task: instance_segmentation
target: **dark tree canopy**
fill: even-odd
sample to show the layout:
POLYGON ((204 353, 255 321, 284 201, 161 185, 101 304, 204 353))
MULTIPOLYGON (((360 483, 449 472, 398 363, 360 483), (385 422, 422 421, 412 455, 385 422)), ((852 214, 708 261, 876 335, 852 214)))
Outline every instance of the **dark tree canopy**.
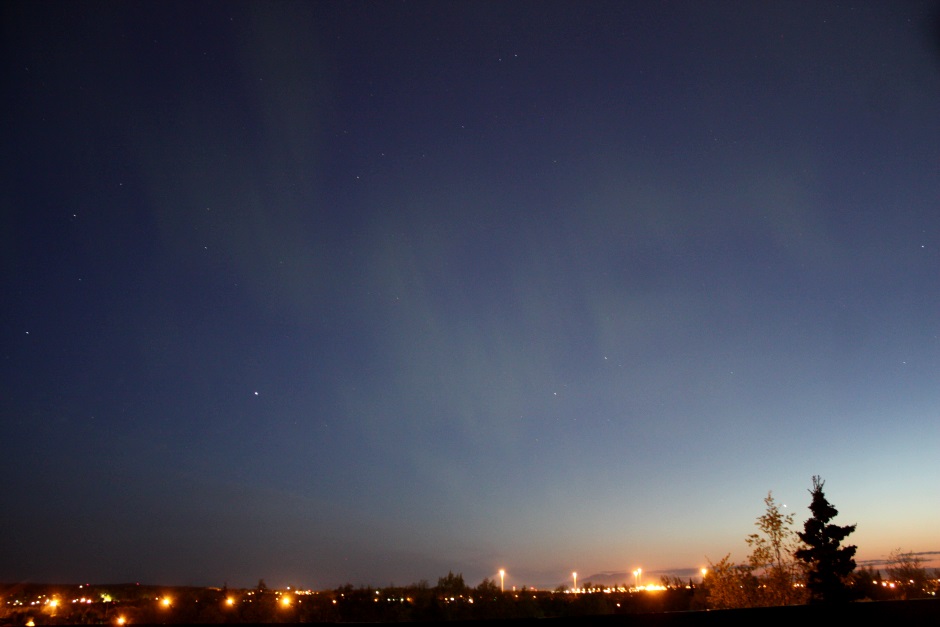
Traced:
POLYGON ((813 515, 804 522, 804 531, 798 533, 799 537, 806 546, 796 551, 794 556, 807 564, 807 585, 811 602, 825 602, 847 600, 849 592, 846 580, 856 566, 854 558, 857 547, 853 545, 841 546, 842 541, 856 529, 856 525, 839 526, 829 522, 839 513, 827 500, 823 492, 824 481, 818 476, 814 476, 810 509, 813 515))
POLYGON ((458 595, 466 593, 469 589, 464 580, 462 574, 455 574, 450 570, 447 575, 438 579, 436 590, 445 595, 458 595))

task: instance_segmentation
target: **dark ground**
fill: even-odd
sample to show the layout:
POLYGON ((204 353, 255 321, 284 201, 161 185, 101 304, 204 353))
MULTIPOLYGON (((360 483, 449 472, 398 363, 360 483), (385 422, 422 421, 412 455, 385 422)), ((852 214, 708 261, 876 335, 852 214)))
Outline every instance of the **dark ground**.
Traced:
MULTIPOLYGON (((508 627, 536 624, 542 627, 575 625, 593 627, 613 627, 621 625, 635 627, 711 626, 735 624, 796 624, 802 627, 821 625, 869 624, 873 622, 901 625, 940 625, 940 599, 923 599, 910 601, 889 601, 863 602, 828 605, 810 605, 734 610, 697 611, 668 613, 607 615, 537 619, 470 621, 456 621, 441 623, 455 627, 471 627, 489 625, 508 627)), ((312 623, 319 625, 347 625, 352 623, 312 623)), ((414 624, 427 625, 436 623, 421 622, 414 624)))
POLYGON ((910 601, 863 602, 831 605, 810 605, 732 610, 722 610, 632 615, 615 615, 583 617, 578 619, 548 620, 553 623, 567 623, 592 626, 608 626, 625 625, 641 627, 710 626, 737 624, 783 624, 807 626, 826 625, 868 624, 875 622, 891 625, 940 625, 940 599, 923 599, 910 601))

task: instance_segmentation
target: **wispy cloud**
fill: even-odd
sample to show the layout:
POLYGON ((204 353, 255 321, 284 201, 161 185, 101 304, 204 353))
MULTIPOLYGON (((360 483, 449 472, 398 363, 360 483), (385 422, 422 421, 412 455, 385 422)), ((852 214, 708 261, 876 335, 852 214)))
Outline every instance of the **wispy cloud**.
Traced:
MULTIPOLYGON (((940 557, 940 551, 936 550, 931 551, 911 552, 905 552, 904 555, 908 555, 913 557, 920 558, 925 562, 931 562, 939 557, 940 557)), ((883 558, 857 561, 858 566, 864 566, 868 567, 879 566, 883 566, 891 563, 890 557, 883 558)))

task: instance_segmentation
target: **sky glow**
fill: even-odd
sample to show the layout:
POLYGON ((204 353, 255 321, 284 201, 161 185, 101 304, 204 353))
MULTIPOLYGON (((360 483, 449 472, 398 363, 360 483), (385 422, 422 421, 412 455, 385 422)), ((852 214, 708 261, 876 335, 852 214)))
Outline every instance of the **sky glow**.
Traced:
POLYGON ((603 572, 693 572, 729 552, 740 560, 768 490, 801 522, 807 517, 812 475, 820 474, 842 524, 855 523, 859 560, 882 560, 891 550, 939 551, 940 333, 940 8, 935 3, 515 2, 7 3, 3 9, 2 312, 3 521, 0 530, 0 581, 125 582, 333 587, 342 584, 404 584, 460 571, 471 586, 506 569, 506 585, 553 585, 603 572))

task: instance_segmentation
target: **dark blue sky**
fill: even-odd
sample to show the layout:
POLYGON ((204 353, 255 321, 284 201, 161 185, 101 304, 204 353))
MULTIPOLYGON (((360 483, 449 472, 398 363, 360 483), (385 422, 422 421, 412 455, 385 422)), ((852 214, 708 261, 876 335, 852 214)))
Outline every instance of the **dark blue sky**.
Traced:
POLYGON ((97 581, 250 585, 262 576, 272 585, 402 584, 461 571, 472 584, 506 567, 508 584, 557 584, 571 573, 695 568, 730 552, 738 559, 769 489, 803 521, 813 474, 820 474, 863 559, 878 559, 894 549, 936 550, 940 374, 940 7, 931 2, 649 2, 6 3, 3 9, 3 137, 0 197, 3 472, 0 580, 97 581))

